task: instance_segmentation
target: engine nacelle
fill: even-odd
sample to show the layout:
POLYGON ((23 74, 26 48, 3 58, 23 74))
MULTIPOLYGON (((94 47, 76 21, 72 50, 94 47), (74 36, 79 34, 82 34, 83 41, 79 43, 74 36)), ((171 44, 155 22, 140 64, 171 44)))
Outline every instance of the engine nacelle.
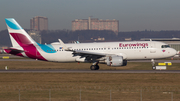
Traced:
POLYGON ((115 66, 113 67, 118 66, 126 66, 127 64, 127 60, 123 60, 123 57, 121 56, 108 56, 106 60, 107 65, 110 66, 115 66))

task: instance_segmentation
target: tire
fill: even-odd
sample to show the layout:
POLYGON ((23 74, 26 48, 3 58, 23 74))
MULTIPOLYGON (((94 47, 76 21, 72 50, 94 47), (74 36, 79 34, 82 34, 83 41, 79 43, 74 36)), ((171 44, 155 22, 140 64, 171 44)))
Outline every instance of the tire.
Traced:
POLYGON ((99 70, 99 66, 97 65, 91 65, 90 69, 93 70, 99 70))
POLYGON ((98 65, 94 66, 96 67, 95 70, 99 70, 99 66, 98 65))
POLYGON ((95 70, 96 68, 96 66, 95 65, 91 65, 90 68, 91 70, 95 70))
POLYGON ((156 67, 154 66, 151 68, 154 70, 156 70, 156 67))

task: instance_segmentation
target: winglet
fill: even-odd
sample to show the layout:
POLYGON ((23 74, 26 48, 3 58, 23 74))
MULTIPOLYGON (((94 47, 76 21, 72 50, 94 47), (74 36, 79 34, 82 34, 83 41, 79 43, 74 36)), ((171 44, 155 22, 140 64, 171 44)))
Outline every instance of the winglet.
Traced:
POLYGON ((58 39, 60 43, 66 51, 70 51, 70 50, 64 43, 61 39, 58 39))

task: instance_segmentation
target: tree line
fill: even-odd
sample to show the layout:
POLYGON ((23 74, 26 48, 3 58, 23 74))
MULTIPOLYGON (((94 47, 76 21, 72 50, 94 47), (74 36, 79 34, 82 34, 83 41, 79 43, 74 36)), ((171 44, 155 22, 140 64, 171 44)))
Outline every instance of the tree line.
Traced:
MULTIPOLYGON (((137 40, 137 41, 141 39, 142 38, 180 38, 180 31, 139 31, 123 32, 119 32, 117 36, 113 31, 107 30, 81 30, 77 31, 65 30, 49 30, 47 31, 41 31, 40 33, 42 41, 42 43, 46 43, 49 44, 53 42, 58 42, 58 39, 61 39, 63 42, 68 43, 79 40, 81 42, 93 42, 96 40, 94 39, 103 38, 106 40, 100 40, 98 41, 103 41, 107 42, 112 41, 124 41, 126 37, 127 38, 131 38, 133 40, 137 40)), ((8 32, 7 30, 4 30, 0 31, 0 46, 11 46, 11 42, 9 37, 8 32)), ((28 31, 30 30, 25 30, 28 31)))

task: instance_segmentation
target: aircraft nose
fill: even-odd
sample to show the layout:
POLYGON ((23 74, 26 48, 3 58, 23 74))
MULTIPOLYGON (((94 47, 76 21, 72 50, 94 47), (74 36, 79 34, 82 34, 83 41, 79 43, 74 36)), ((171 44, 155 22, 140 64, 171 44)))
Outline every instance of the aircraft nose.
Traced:
POLYGON ((171 49, 171 53, 173 57, 174 56, 177 54, 177 51, 174 49, 171 49))

